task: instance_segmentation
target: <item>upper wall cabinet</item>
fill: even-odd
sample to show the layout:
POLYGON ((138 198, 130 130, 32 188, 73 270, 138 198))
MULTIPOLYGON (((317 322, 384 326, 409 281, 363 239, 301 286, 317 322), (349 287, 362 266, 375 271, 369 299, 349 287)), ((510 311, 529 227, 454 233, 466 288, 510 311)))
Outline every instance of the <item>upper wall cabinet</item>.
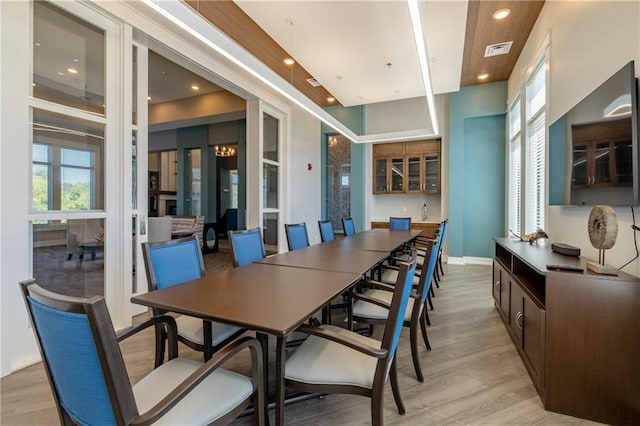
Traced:
POLYGON ((440 140, 435 140, 397 143, 377 144, 373 146, 373 194, 412 193, 440 193, 440 140))

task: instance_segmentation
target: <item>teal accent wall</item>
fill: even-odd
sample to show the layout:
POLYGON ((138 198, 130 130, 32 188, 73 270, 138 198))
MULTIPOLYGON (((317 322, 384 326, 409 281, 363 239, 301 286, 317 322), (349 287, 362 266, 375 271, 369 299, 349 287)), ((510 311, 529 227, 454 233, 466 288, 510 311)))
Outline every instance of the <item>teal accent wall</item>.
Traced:
MULTIPOLYGON (((465 187, 467 158, 484 166, 474 171, 477 180, 489 179, 489 175, 493 173, 492 168, 502 169, 503 177, 501 182, 496 182, 491 186, 483 188, 481 193, 498 193, 505 197, 504 173, 505 153, 504 127, 502 140, 496 140, 495 144, 502 146, 502 153, 488 155, 475 149, 472 138, 484 139, 490 135, 473 135, 469 132, 465 132, 465 121, 474 118, 505 114, 507 97, 507 81, 464 87, 460 91, 450 95, 449 130, 449 232, 448 240, 449 255, 453 257, 475 256, 482 257, 493 257, 493 251, 480 255, 478 250, 465 249, 465 233, 471 233, 467 238, 472 238, 477 229, 465 229, 465 212, 468 208, 471 213, 480 208, 481 203, 488 220, 492 220, 491 229, 498 229, 497 223, 502 226, 498 234, 483 238, 491 241, 492 236, 504 236, 504 203, 497 205, 490 205, 486 201, 475 199, 475 195, 465 187)), ((471 127, 479 127, 479 123, 468 121, 471 127)))
POLYGON ((469 118, 464 121, 464 195, 463 228, 463 256, 478 257, 492 257, 494 249, 493 237, 500 236, 504 233, 505 177, 505 114, 489 116, 469 118))
MULTIPOLYGON (((366 199, 365 186, 366 178, 365 171, 366 157, 365 144, 356 144, 352 142, 350 151, 351 159, 351 214, 357 232, 364 230, 365 218, 365 203, 366 199)), ((364 116, 364 106, 349 107, 335 106, 330 107, 326 107, 325 110, 341 122, 352 131, 358 135, 362 135, 365 127, 364 116)), ((327 176, 326 170, 327 164, 327 137, 337 132, 333 129, 322 122, 321 130, 322 134, 321 141, 322 145, 321 149, 322 173, 321 171, 322 187, 321 191, 322 201, 322 220, 326 219, 327 203, 327 186, 326 188, 327 176)))
POLYGON ((567 165, 565 138, 565 129, 566 119, 564 116, 549 127, 549 151, 548 155, 549 161, 549 178, 549 205, 561 205, 566 204, 564 201, 564 193, 565 177, 567 165))

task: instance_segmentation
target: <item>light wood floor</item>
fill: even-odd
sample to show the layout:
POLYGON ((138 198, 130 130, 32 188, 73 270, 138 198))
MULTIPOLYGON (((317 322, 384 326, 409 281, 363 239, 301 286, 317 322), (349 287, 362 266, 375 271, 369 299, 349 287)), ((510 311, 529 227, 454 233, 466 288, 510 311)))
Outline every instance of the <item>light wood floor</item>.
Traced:
MULTIPOLYGON (((433 351, 427 352, 422 345, 421 352, 425 382, 419 384, 415 378, 410 355, 407 329, 403 333, 398 355, 399 380, 407 412, 404 416, 398 415, 389 387, 385 396, 385 424, 390 425, 428 425, 433 424, 464 425, 468 424, 501 425, 535 424, 572 425, 594 424, 587 421, 545 411, 538 395, 494 307, 490 293, 491 268, 487 266, 445 266, 445 276, 440 289, 436 289, 435 310, 430 312, 431 324, 429 335, 433 351)), ((42 366, 38 364, 10 375, 1 380, 1 425, 45 425, 57 423, 57 416, 42 366)), ((286 423, 292 425, 357 425, 370 423, 369 400, 362 397, 346 395, 331 395, 287 406, 285 410, 286 423)), ((153 334, 145 332, 125 341, 122 346, 131 378, 134 383, 153 366, 153 334)), ((246 367, 246 361, 239 360, 227 368, 243 371, 246 367)), ((199 354, 191 353, 181 345, 181 355, 199 358, 199 354)), ((251 425, 251 418, 240 418, 234 424, 251 425)), ((271 423, 275 419, 270 411, 271 423)))

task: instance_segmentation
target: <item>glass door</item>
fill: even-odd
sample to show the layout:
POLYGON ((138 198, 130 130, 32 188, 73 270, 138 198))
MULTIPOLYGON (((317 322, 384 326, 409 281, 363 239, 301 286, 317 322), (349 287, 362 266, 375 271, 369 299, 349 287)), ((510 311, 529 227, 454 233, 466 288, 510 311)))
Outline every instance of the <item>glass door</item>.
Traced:
POLYGON ((262 170, 262 229, 266 253, 278 253, 279 241, 280 201, 279 197, 280 177, 280 123, 277 118, 263 111, 262 170))

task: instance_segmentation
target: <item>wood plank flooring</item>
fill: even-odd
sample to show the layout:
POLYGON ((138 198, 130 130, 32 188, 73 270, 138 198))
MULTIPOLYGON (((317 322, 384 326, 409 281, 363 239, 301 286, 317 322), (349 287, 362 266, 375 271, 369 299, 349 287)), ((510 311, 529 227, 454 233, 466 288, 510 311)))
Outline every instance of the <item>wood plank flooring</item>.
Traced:
MULTIPOLYGON (((491 268, 487 266, 468 266, 445 265, 445 276, 434 300, 435 310, 429 312, 432 325, 428 331, 433 350, 428 352, 421 346, 421 358, 425 380, 424 384, 416 381, 410 355, 408 329, 404 331, 399 345, 398 366, 401 390, 407 413, 403 416, 398 415, 388 384, 385 397, 385 424, 390 425, 468 425, 510 425, 529 424, 582 425, 595 424, 588 421, 545 411, 527 372, 493 306, 491 295, 491 268)), ((1 379, 1 424, 6 425, 50 425, 58 422, 47 380, 41 365, 37 364, 1 379)), ((286 425, 357 425, 370 423, 369 400, 362 397, 346 395, 331 395, 287 406, 285 410, 286 425)), ((134 383, 153 367, 153 335, 150 330, 125 341, 122 346, 131 379, 134 383)), ((227 368, 242 371, 246 370, 246 358, 232 362, 227 368)), ((181 345, 181 355, 200 359, 200 354, 191 352, 181 345)), ((235 425, 251 425, 251 417, 237 419, 235 425)), ((275 420, 272 410, 270 420, 275 420)))

